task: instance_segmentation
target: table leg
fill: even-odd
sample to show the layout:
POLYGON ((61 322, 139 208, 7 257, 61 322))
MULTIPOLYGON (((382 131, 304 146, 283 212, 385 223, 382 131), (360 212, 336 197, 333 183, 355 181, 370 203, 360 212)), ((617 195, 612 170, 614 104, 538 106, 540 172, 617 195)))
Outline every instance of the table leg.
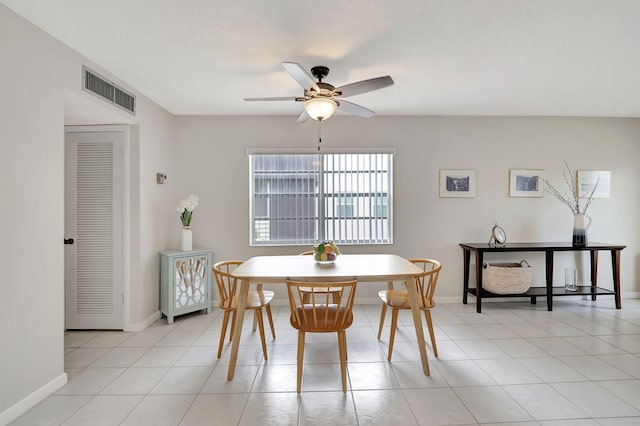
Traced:
POLYGON ((227 378, 229 381, 233 379, 235 370, 238 352, 245 313, 246 303, 248 297, 249 281, 245 280, 242 280, 238 300, 237 312, 236 316, 235 327, 233 331, 232 344, 227 378))
MULTIPOLYGON (((258 323, 257 318, 258 320, 258 315, 257 317, 256 312, 254 309, 252 332, 256 332, 258 323)), ((256 286, 256 291, 260 291, 264 288, 263 287, 262 283, 258 283, 256 286)))
POLYGON ((553 251, 546 251, 545 254, 546 278, 546 285, 547 307, 548 311, 553 311, 553 271, 554 255, 553 251))
POLYGON ((483 259, 483 254, 480 250, 476 250, 476 302, 477 306, 476 307, 477 313, 481 313, 481 305, 482 283, 483 259))
POLYGON ((620 258, 621 250, 611 250, 612 267, 613 275, 613 284, 614 288, 615 296, 616 309, 621 309, 621 304, 620 281, 620 258))
POLYGON ((468 298, 469 283, 470 255, 470 250, 463 248, 463 263, 464 267, 463 278, 463 304, 467 304, 468 298))
POLYGON ((597 276, 598 277, 598 250, 590 250, 590 263, 591 271, 590 275, 591 283, 591 300, 594 301, 596 300, 597 276))
POLYGON ((422 326, 422 318, 420 314, 418 295, 415 278, 411 277, 406 280, 406 284, 409 298, 414 325, 424 373, 425 375, 429 376, 430 374, 426 350, 423 327, 422 326))

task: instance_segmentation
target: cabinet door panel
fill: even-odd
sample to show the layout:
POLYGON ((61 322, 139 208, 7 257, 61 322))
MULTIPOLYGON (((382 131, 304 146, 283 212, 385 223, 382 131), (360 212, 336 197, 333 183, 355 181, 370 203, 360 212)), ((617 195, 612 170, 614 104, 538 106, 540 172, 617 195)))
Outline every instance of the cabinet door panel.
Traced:
POLYGON ((205 302, 207 298, 207 272, 209 267, 206 256, 200 256, 184 259, 177 259, 175 267, 175 278, 174 282, 175 288, 175 304, 174 309, 178 310, 184 307, 200 304, 205 302))

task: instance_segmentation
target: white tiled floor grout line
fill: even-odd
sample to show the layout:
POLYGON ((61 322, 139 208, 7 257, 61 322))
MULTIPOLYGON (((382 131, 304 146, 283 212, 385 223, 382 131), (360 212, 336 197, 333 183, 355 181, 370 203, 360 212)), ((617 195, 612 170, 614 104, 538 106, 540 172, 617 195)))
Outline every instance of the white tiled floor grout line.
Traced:
POLYGON ((218 425, 409 424, 431 425, 512 424, 534 425, 561 424, 611 425, 640 424, 640 299, 625 299, 619 312, 607 298, 594 302, 578 299, 554 301, 554 312, 547 312, 545 303, 511 302, 485 303, 482 314, 475 313, 475 304, 440 304, 432 311, 440 355, 436 360, 428 343, 431 377, 422 374, 409 312, 401 312, 392 363, 386 361, 390 314, 387 319, 380 343, 376 337, 381 305, 357 305, 354 324, 347 333, 349 353, 347 394, 341 392, 336 335, 307 335, 302 395, 295 393, 297 332, 289 326, 287 307, 273 307, 277 338, 268 340, 269 362, 264 362, 257 333, 251 333, 251 321, 245 321, 235 380, 226 382, 230 345, 227 338, 221 360, 215 360, 222 316, 215 308, 210 315, 198 313, 177 317, 173 326, 161 319, 141 333, 76 331, 65 333, 65 364, 70 383, 15 421, 14 425, 152 424, 183 425, 214 424, 218 425))

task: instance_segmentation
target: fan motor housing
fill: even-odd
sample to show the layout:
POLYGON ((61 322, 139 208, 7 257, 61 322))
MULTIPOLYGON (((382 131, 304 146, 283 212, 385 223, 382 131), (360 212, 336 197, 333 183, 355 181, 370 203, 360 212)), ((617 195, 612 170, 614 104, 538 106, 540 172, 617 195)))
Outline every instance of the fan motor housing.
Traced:
MULTIPOLYGON (((320 91, 316 93, 323 95, 328 95, 336 88, 332 85, 327 83, 318 82, 317 85, 320 90, 320 91)), ((312 92, 315 92, 315 89, 311 89, 312 92)))

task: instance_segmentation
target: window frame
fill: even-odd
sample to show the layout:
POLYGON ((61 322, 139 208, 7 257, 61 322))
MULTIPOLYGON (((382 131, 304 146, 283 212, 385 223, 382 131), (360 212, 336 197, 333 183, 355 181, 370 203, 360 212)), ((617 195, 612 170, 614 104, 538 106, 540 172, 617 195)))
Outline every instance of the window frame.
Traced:
MULTIPOLYGON (((343 245, 389 245, 393 243, 394 214, 393 216, 394 159, 396 152, 395 148, 386 148, 375 147, 373 148, 342 148, 324 149, 320 153, 317 149, 303 148, 247 148, 247 155, 249 163, 249 245, 253 247, 298 246, 309 246, 309 241, 300 241, 284 242, 280 241, 270 242, 261 242, 256 240, 254 224, 255 179, 252 161, 252 155, 294 155, 299 154, 306 155, 353 154, 373 155, 378 154, 390 154, 387 170, 383 173, 388 173, 388 187, 384 206, 388 213, 386 217, 388 224, 385 229, 389 236, 383 241, 363 241, 359 239, 339 243, 343 245)), ((319 204, 316 218, 317 224, 317 234, 321 234, 324 229, 326 203, 321 202, 327 198, 323 195, 324 189, 324 174, 323 165, 326 157, 322 157, 320 164, 321 168, 318 172, 318 188, 317 199, 319 204)), ((372 212, 367 219, 369 223, 377 212, 378 203, 375 197, 371 197, 367 200, 372 212)), ((335 196, 341 197, 339 193, 331 193, 335 196)), ((320 236, 319 241, 325 238, 320 236)))

